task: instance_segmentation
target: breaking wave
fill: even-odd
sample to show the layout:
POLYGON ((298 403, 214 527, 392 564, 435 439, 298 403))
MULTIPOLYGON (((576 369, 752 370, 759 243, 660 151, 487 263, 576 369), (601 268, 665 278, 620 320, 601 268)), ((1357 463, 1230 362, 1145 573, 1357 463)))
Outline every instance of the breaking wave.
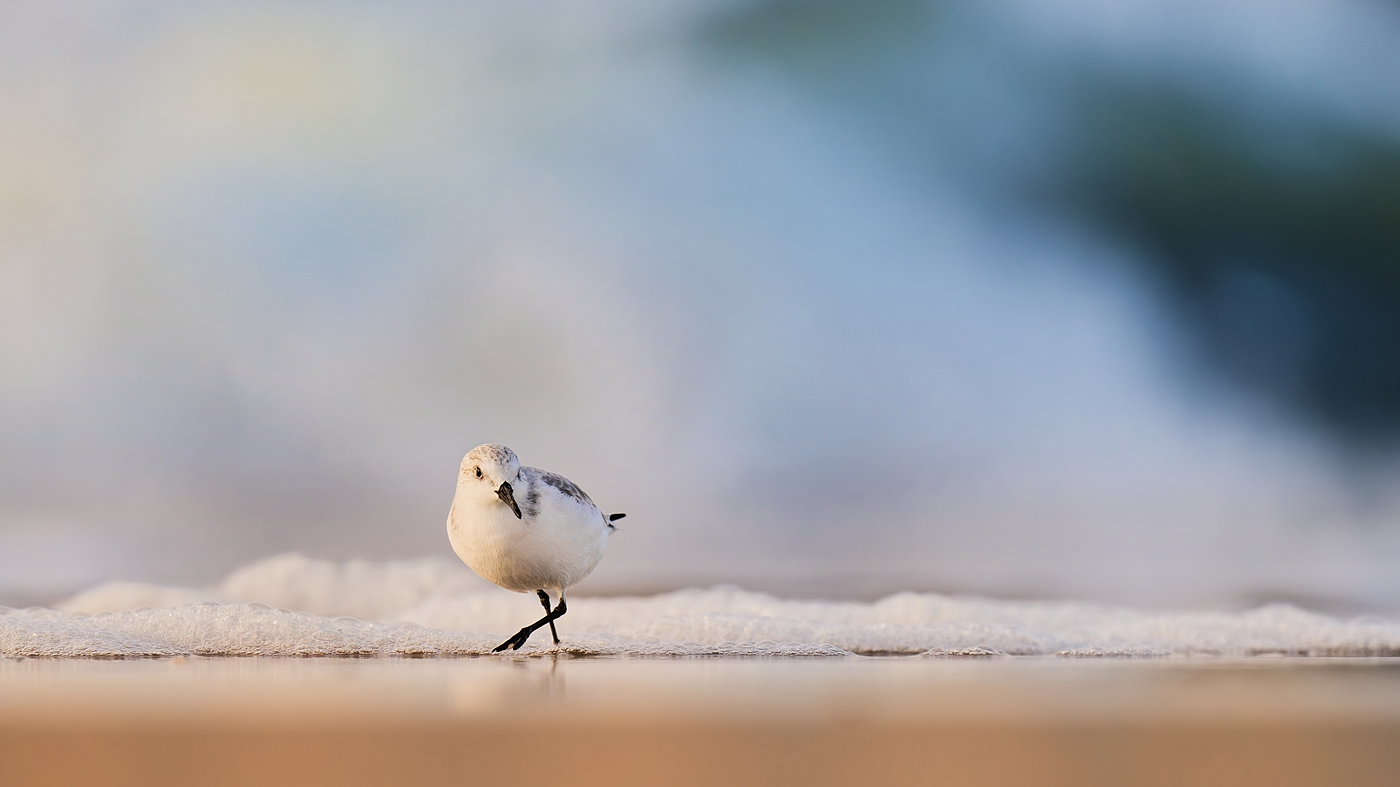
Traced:
MULTIPOLYGON (((575 599, 561 625, 564 654, 609 656, 808 656, 895 655, 931 657, 1057 656, 1074 658, 1312 656, 1400 656, 1400 622, 1375 618, 1341 620, 1280 603, 1241 613, 1151 613, 1081 603, 1004 601, 902 592, 872 603, 792 601, 727 586, 636 597, 575 599)), ((0 609, 0 655, 12 657, 327 656, 392 657, 481 655, 542 612, 535 598, 494 588, 460 567, 439 560, 335 563, 282 554, 237 570, 215 589, 183 589, 135 583, 108 583, 49 608, 0 609)), ((556 652, 546 633, 538 633, 522 654, 556 652)))

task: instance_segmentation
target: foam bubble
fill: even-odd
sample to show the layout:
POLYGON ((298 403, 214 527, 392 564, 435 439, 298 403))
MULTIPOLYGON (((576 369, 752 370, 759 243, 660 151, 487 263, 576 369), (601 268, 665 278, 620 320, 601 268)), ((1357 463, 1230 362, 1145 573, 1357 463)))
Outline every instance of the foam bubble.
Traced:
MULTIPOLYGON (((1340 620, 1279 603, 1242 613, 1150 613, 1089 604, 997 601, 903 592, 873 603, 791 601, 728 586, 627 598, 575 598, 564 621, 561 652, 578 655, 651 656, 840 656, 854 654, 922 655, 926 657, 1047 656, 1086 658, 1305 656, 1400 656, 1400 622, 1377 619, 1340 620)), ((106 584, 49 609, 0 611, 0 655, 66 657, 252 656, 462 656, 482 654, 543 612, 534 596, 495 589, 459 566, 436 560, 338 564, 283 554, 240 569, 215 589, 181 589, 131 583, 106 584)), ((523 653, 535 654, 553 650, 545 631, 523 653)))

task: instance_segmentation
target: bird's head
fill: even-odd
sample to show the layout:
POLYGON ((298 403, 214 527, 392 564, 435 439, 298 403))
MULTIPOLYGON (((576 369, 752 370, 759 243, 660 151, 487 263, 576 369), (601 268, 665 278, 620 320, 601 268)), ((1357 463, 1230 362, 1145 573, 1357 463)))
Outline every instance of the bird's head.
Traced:
POLYGON ((518 519, 523 516, 515 500, 513 485, 518 483, 520 463, 514 452, 506 446, 494 444, 485 444, 472 449, 463 459, 460 470, 458 487, 489 503, 493 500, 509 508, 518 519))

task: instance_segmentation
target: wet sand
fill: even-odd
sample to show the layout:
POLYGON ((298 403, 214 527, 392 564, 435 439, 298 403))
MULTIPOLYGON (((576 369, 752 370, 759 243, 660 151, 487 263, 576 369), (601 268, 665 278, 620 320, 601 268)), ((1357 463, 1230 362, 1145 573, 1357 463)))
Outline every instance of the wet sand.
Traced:
POLYGON ((199 659, 106 661, 0 660, 0 784, 514 784, 548 780, 568 785, 832 784, 1050 785, 1400 785, 1400 660, 1264 659, 1237 661, 1009 659, 655 660, 545 658, 524 659, 199 659))

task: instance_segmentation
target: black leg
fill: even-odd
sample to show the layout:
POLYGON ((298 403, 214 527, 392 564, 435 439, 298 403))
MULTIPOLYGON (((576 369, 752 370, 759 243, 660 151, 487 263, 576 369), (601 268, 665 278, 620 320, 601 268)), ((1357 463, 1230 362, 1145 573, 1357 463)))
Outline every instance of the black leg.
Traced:
POLYGON ((522 629, 514 636, 494 648, 492 652, 499 652, 509 648, 517 650, 525 644, 534 631, 564 615, 567 611, 566 600, 561 596, 559 604, 553 611, 538 621, 522 629))
MULTIPOLYGON (((541 589, 537 593, 548 617, 551 610, 551 603, 548 595, 546 591, 541 589)), ((550 620, 549 625, 553 639, 554 645, 559 645, 560 641, 557 632, 554 621, 550 620)))

